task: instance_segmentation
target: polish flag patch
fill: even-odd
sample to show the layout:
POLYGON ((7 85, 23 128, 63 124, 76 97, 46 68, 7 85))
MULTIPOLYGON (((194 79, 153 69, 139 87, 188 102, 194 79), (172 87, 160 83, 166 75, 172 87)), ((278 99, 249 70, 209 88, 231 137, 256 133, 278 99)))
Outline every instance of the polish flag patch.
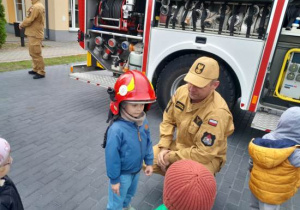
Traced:
POLYGON ((210 119, 208 122, 209 125, 216 127, 218 123, 219 122, 213 119, 210 119))

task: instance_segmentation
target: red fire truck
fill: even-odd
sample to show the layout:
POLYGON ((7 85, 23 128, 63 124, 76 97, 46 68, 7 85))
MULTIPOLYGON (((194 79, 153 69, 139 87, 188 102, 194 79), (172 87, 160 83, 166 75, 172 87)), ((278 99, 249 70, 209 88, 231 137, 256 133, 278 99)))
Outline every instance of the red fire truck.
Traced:
POLYGON ((299 106, 300 100, 300 0, 232 0, 227 1, 186 0, 78 0, 79 8, 79 23, 78 40, 81 46, 87 50, 87 64, 71 67, 70 77, 103 87, 111 87, 118 76, 124 72, 135 69, 144 72, 152 83, 156 90, 159 106, 164 109, 170 97, 180 85, 184 84, 183 79, 192 63, 200 56, 210 56, 219 61, 221 70, 220 75, 221 84, 218 90, 231 108, 238 101, 241 109, 248 110, 256 113, 251 126, 266 131, 275 129, 279 117, 284 110, 292 106, 299 106))

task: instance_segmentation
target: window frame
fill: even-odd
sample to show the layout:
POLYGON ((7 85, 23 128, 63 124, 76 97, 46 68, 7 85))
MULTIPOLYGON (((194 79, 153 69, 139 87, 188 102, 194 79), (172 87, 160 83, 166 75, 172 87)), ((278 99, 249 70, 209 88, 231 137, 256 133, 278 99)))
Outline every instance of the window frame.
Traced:
MULTIPOLYGON (((69 10, 68 12, 71 12, 71 28, 69 25, 69 31, 78 31, 78 29, 80 28, 76 27, 76 6, 75 8, 76 4, 75 5, 76 1, 77 0, 69 0, 69 6, 68 4, 69 10)), ((78 0, 77 2, 77 7, 78 5, 78 0)), ((78 16, 77 18, 79 18, 78 16)), ((70 20, 69 21, 70 23, 70 20)))
POLYGON ((18 5, 21 3, 16 2, 19 0, 14 0, 15 17, 15 21, 18 22, 22 22, 25 18, 26 17, 25 12, 26 12, 25 9, 26 11, 25 4, 25 0, 21 0, 22 12, 22 20, 18 20, 18 10, 17 3, 18 5))

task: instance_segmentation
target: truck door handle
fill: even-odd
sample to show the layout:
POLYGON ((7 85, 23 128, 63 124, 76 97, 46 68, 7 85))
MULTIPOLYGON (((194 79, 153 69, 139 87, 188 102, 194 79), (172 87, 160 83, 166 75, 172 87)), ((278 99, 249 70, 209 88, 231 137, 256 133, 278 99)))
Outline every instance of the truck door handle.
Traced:
POLYGON ((206 44, 206 38, 204 37, 196 37, 195 42, 201 44, 206 44))

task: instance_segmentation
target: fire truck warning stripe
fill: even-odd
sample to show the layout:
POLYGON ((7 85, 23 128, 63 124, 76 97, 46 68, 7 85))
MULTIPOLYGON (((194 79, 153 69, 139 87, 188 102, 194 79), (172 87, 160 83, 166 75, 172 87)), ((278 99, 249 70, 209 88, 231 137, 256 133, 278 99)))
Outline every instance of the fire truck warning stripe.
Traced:
MULTIPOLYGON (((261 65, 260 65, 258 74, 257 79, 255 84, 252 98, 255 97, 259 98, 260 93, 267 68, 270 57, 273 47, 277 31, 279 24, 280 18, 282 14, 284 5, 285 4, 285 0, 278 0, 276 7, 275 13, 272 21, 269 35, 267 41, 266 46, 263 53, 261 65)), ((256 108, 257 104, 257 100, 256 103, 251 103, 248 110, 254 112, 256 108)))
POLYGON ((146 28, 144 45, 143 62, 142 72, 146 73, 146 68, 148 57, 149 47, 150 33, 151 23, 151 19, 153 3, 154 0, 149 0, 148 2, 147 13, 146 28))

